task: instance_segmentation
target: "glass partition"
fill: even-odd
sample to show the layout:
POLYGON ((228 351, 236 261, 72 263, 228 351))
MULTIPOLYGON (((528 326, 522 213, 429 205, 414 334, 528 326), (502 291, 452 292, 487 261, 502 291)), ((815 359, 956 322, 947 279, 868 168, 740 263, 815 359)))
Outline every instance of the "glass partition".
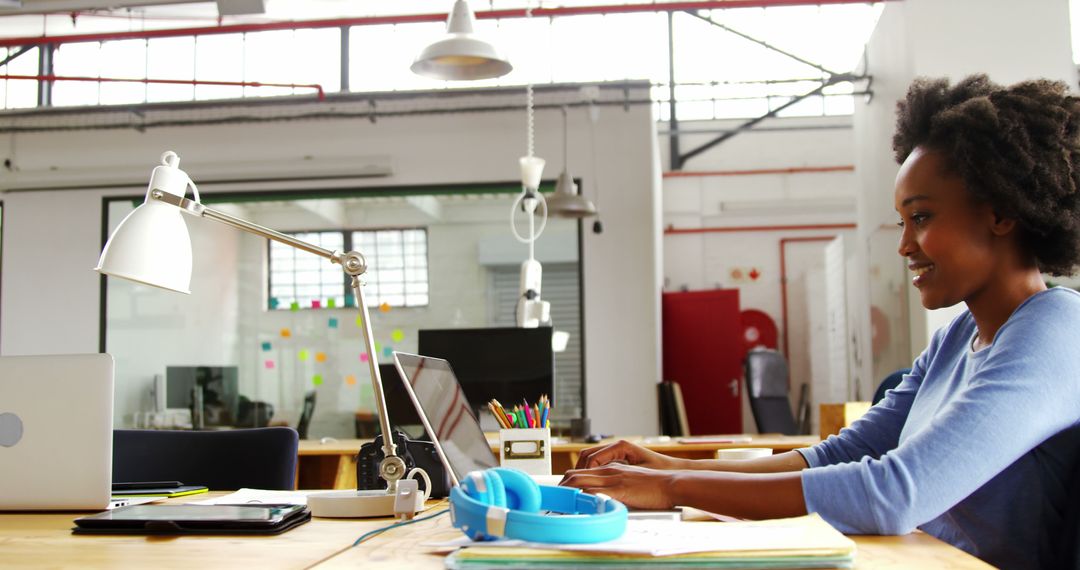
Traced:
MULTIPOLYGON (((377 418, 357 309, 339 267, 313 255, 274 248, 265 240, 213 221, 185 216, 191 235, 194 262, 190 296, 111 278, 106 279, 103 314, 105 350, 117 358, 116 420, 117 427, 183 427, 191 424, 191 411, 169 407, 154 391, 164 390, 167 367, 237 367, 238 397, 228 411, 234 425, 299 424, 306 396, 314 393, 315 406, 306 436, 345 438, 369 434, 377 418)), ((325 242, 328 248, 351 246, 370 258, 366 290, 379 363, 391 362, 392 351, 416 352, 419 329, 513 326, 518 292, 517 271, 527 255, 527 246, 515 240, 508 225, 516 189, 505 186, 448 192, 431 190, 278 196, 232 194, 202 197, 208 206, 306 240, 325 242)), ((581 292, 578 220, 550 219, 535 248, 544 269, 543 298, 551 303, 555 329, 571 333, 566 349, 556 354, 556 424, 581 415, 582 387, 581 292)), ((139 198, 106 199, 106 231, 110 232, 143 199, 139 198)), ((519 229, 528 222, 518 213, 519 229)))

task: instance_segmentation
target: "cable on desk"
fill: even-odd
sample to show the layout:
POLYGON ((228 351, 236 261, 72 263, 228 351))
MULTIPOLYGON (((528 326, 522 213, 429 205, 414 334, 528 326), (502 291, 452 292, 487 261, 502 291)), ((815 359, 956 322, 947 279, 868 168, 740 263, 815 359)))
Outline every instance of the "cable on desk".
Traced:
POLYGON ((399 522, 369 532, 362 535, 353 543, 353 547, 357 546, 363 542, 368 538, 372 537, 389 530, 399 527, 427 520, 429 520, 449 512, 448 508, 427 516, 399 522))

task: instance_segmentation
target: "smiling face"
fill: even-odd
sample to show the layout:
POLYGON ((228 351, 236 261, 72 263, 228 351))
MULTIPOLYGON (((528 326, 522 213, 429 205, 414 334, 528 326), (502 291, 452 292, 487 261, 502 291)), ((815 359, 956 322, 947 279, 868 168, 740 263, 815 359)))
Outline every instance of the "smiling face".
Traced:
POLYGON ((948 172, 942 155, 918 146, 903 163, 896 179, 895 206, 901 220, 902 233, 898 250, 905 259, 913 275, 912 282, 919 290, 923 306, 928 309, 947 307, 963 301, 969 303, 981 293, 991 289, 998 274, 998 265, 1002 259, 1001 220, 997 218, 989 205, 976 200, 967 189, 962 179, 948 172))

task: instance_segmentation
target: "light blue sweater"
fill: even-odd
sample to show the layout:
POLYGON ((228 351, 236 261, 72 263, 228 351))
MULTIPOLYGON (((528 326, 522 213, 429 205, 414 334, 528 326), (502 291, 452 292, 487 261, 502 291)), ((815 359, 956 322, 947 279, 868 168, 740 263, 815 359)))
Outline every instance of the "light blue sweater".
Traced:
POLYGON ((1080 456, 1080 292, 1056 287, 1026 299, 1000 328, 990 346, 973 353, 971 346, 977 332, 974 319, 967 311, 935 333, 927 349, 916 359, 911 373, 877 405, 841 433, 801 452, 810 466, 801 475, 807 511, 816 512, 842 532, 860 534, 903 534, 918 528, 1002 568, 1047 567, 1053 563, 1071 470, 1080 456))

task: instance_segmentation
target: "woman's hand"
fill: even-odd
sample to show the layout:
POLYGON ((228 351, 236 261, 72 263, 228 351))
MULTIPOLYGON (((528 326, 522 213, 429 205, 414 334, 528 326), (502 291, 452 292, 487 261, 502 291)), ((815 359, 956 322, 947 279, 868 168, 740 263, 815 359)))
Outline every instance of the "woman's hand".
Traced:
POLYGON ((677 503, 672 491, 675 487, 676 473, 620 463, 610 463, 604 466, 591 469, 579 469, 567 471, 559 485, 574 487, 592 494, 602 493, 615 499, 632 508, 649 509, 671 509, 677 503))
POLYGON ((683 460, 664 455, 626 441, 621 440, 611 444, 585 449, 580 454, 575 469, 587 469, 604 466, 613 463, 619 463, 646 467, 652 469, 666 470, 684 468, 683 460))

